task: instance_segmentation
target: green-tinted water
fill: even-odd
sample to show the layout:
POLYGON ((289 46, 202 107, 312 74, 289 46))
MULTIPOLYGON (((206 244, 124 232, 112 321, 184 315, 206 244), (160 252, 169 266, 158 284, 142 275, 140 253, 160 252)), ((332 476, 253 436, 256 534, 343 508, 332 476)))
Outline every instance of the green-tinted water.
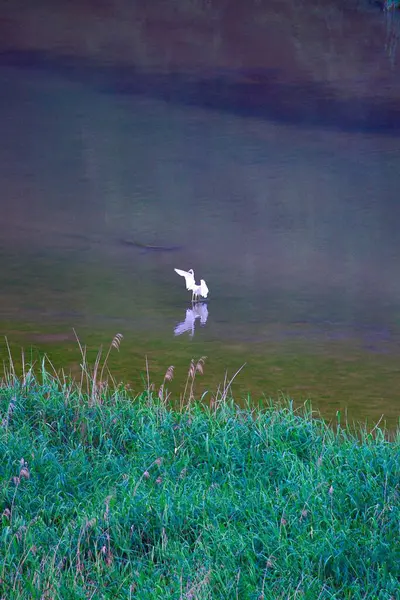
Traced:
MULTIPOLYGON (((298 403, 308 398, 329 418, 339 409, 348 412, 350 419, 377 419, 383 414, 392 424, 398 419, 399 399, 400 309, 398 205, 400 147, 397 138, 284 126, 196 108, 172 106, 156 100, 108 95, 53 75, 3 68, 0 74, 8 100, 3 98, 0 120, 5 142, 0 149, 0 179, 2 183, 1 256, 1 333, 9 338, 17 364, 21 345, 28 358, 46 350, 55 366, 77 371, 80 358, 73 327, 94 358, 100 344, 106 348, 117 331, 125 336, 119 353, 114 353, 109 364, 114 375, 141 391, 147 355, 153 382, 159 385, 169 364, 177 367, 171 390, 182 390, 191 358, 207 356, 205 373, 197 379, 198 393, 212 389, 246 363, 232 386, 237 398, 290 394, 298 403), (187 317, 190 296, 173 268, 194 269, 198 280, 204 276, 210 289, 207 322, 196 320, 192 338, 189 331, 177 337, 173 330, 187 317)), ((0 344, 1 356, 7 358, 6 344, 0 344)))

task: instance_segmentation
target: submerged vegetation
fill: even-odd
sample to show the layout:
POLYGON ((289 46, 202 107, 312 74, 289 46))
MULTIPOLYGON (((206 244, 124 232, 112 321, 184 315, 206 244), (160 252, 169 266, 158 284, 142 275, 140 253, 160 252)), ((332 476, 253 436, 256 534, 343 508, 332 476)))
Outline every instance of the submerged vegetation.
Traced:
MULTIPOLYGON (((31 599, 143 598, 150 599, 258 599, 397 599, 400 577, 399 523, 400 519, 400 435, 391 438, 378 426, 353 433, 339 424, 333 430, 306 407, 298 412, 290 402, 256 408, 239 408, 229 394, 231 381, 227 381, 206 406, 196 400, 195 379, 204 369, 204 358, 191 363, 182 397, 175 402, 166 389, 175 372, 170 366, 160 387, 153 388, 147 368, 143 392, 135 397, 125 386, 106 382, 108 352, 103 363, 100 354, 90 370, 86 360, 86 349, 82 347, 82 378, 78 382, 52 371, 51 363, 44 361, 37 373, 27 365, 18 376, 11 362, 0 387, 0 511, 2 523, 0 538, 0 598, 31 599)), ((110 348, 118 348, 123 336, 116 335, 110 348)))

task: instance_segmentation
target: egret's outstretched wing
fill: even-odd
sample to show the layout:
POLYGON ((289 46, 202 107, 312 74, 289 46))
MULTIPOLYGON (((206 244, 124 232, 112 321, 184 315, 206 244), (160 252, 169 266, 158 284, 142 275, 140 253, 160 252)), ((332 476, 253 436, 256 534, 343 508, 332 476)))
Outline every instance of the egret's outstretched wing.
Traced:
POLYGON ((179 275, 184 277, 186 282, 186 286, 187 290, 192 290, 195 285, 194 273, 192 269, 191 269, 187 272, 183 270, 174 268, 175 272, 179 275))
POLYGON ((209 290, 207 286, 205 281, 202 279, 200 283, 200 293, 202 297, 206 298, 209 292, 209 290))

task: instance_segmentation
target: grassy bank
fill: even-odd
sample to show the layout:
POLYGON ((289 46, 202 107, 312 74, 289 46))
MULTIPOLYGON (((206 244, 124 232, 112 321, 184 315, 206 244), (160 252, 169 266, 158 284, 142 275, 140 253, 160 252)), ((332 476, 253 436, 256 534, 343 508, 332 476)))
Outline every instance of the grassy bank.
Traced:
POLYGON ((300 415, 290 404, 255 410, 237 408, 222 390, 209 408, 193 402, 192 385, 197 365, 191 365, 183 410, 172 408, 165 389, 172 372, 168 373, 162 390, 152 391, 150 386, 136 399, 122 386, 111 389, 73 384, 42 371, 37 379, 28 369, 22 379, 10 373, 0 386, 0 513, 2 517, 0 540, 0 598, 49 599, 125 598, 164 599, 251 599, 306 598, 397 599, 400 574, 399 522, 400 436, 390 441, 380 428, 353 434, 339 426, 335 432, 305 409, 300 415))

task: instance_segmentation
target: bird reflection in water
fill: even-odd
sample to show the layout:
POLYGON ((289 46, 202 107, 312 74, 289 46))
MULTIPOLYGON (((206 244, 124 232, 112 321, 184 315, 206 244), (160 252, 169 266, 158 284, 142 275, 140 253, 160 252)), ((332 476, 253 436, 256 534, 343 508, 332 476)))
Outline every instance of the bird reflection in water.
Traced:
POLYGON ((206 323, 208 318, 208 312, 207 303, 203 302, 198 302, 192 306, 192 308, 187 309, 186 312, 185 320, 181 322, 175 327, 174 331, 175 337, 189 331, 190 337, 193 337, 195 329, 195 323, 197 319, 200 319, 200 323, 203 327, 206 323))

